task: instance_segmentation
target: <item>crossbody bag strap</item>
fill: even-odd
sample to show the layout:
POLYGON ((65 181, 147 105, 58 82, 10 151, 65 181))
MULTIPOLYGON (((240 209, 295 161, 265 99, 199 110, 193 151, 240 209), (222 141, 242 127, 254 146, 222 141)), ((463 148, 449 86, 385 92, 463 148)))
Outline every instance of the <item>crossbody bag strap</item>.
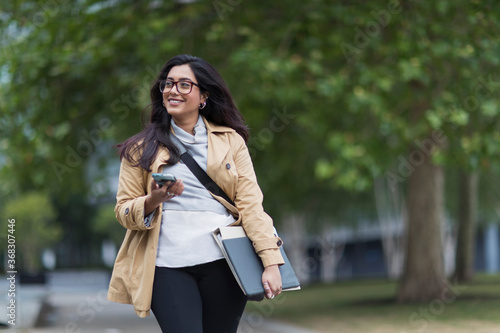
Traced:
POLYGON ((235 206, 234 202, 227 195, 210 177, 199 165, 195 160, 185 145, 172 133, 170 133, 170 137, 172 140, 180 150, 181 155, 179 156, 184 163, 207 190, 213 194, 219 196, 223 198, 232 205, 235 206))

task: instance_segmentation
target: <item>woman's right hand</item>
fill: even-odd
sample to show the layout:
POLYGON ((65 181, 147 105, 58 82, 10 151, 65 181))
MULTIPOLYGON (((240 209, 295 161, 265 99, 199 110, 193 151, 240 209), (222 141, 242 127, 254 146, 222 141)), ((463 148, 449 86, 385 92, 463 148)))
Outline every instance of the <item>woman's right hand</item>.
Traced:
POLYGON ((147 216, 153 212, 162 202, 169 200, 174 197, 182 194, 184 187, 182 180, 178 179, 175 183, 168 185, 166 184, 160 187, 153 179, 150 187, 151 188, 150 192, 146 198, 145 203, 145 216, 147 216))

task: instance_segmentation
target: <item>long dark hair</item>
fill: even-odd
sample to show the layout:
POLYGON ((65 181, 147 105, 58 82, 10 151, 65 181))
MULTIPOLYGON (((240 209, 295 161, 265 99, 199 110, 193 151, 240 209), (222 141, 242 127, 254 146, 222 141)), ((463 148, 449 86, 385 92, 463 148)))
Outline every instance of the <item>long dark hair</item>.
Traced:
POLYGON ((249 135, 248 129, 241 114, 235 106, 230 92, 223 78, 214 67, 201 58, 189 55, 177 55, 167 62, 151 88, 150 95, 151 103, 145 110, 151 110, 150 122, 146 124, 141 132, 117 145, 121 159, 125 158, 136 166, 140 166, 149 172, 151 171, 150 167, 154 160, 161 144, 169 150, 170 155, 167 164, 176 164, 180 158, 180 152, 170 139, 169 135, 171 127, 171 118, 163 104, 162 94, 159 89, 159 81, 166 78, 172 67, 188 64, 196 77, 201 93, 208 92, 209 97, 205 108, 199 110, 200 114, 213 123, 233 128, 247 143, 249 135), (142 151, 139 161, 133 158, 137 153, 142 151))

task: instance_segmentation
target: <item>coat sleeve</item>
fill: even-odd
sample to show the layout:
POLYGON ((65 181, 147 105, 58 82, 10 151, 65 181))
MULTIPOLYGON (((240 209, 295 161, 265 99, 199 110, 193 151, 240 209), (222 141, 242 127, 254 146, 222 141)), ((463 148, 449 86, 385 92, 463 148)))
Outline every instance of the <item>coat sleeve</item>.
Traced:
MULTIPOLYGON (((145 225, 144 207, 147 191, 146 177, 145 176, 146 171, 140 167, 136 167, 131 164, 129 160, 123 159, 120 167, 120 171, 117 195, 117 202, 115 208, 115 214, 119 222, 126 228, 132 230, 147 230, 152 228, 156 225, 157 219, 153 218, 149 225, 145 225)), ((159 215, 157 209, 154 213, 155 218, 159 215)))
POLYGON ((242 221, 242 225, 249 238, 253 243, 255 250, 261 259, 265 267, 275 264, 283 265, 284 261, 279 248, 282 244, 281 239, 274 235, 273 221, 269 215, 263 210, 263 195, 258 183, 248 149, 241 137, 237 135, 238 139, 237 150, 234 155, 234 159, 238 175, 238 180, 236 188, 235 205, 241 215, 242 221))

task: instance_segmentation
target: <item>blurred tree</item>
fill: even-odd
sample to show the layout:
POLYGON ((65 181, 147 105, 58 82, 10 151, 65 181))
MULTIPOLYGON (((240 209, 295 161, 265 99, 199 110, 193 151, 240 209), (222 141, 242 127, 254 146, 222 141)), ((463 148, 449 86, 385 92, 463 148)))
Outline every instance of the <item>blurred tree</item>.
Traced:
MULTIPOLYGON (((342 51, 346 62, 334 76, 326 70, 323 81, 318 75, 317 83, 326 82, 325 100, 344 111, 336 120, 344 125, 338 128, 330 127, 326 132, 325 148, 334 153, 334 157, 325 156, 316 163, 317 176, 332 180, 333 184, 353 189, 362 189, 370 186, 373 175, 385 174, 393 184, 403 183, 407 190, 409 224, 405 268, 398 293, 398 299, 403 302, 426 301, 439 298, 446 286, 442 257, 443 191, 443 165, 449 164, 463 167, 469 172, 498 162, 498 145, 492 144, 498 140, 498 99, 494 93, 496 86, 495 78, 489 75, 497 66, 498 38, 489 33, 498 29, 499 22, 494 2, 405 2, 390 1, 364 4, 363 9, 352 4, 331 6, 333 21, 354 27, 339 33, 341 40, 331 44, 330 60, 338 48, 342 51)), ((467 237, 458 247, 471 248, 472 237, 467 237)), ((471 227, 464 227, 465 234, 470 233, 471 227)), ((469 270, 471 262, 466 260, 464 264, 469 270)), ((315 27, 327 32, 326 27, 315 27)), ((468 199, 472 192, 465 192, 468 199)))
POLYGON ((49 187, 51 191, 63 197, 69 192, 88 192, 89 177, 93 180, 103 175, 85 175, 88 160, 103 146, 110 146, 109 140, 138 128, 136 115, 147 103, 148 90, 157 70, 151 64, 151 49, 156 49, 161 58, 161 53, 176 49, 177 43, 167 40, 159 43, 156 39, 169 20, 160 20, 161 15, 172 8, 166 5, 160 10, 147 3, 124 1, 113 2, 83 1, 77 3, 63 2, 53 7, 42 1, 12 1, 3 8, 2 31, 8 36, 3 41, 2 56, 2 95, 10 97, 1 101, 2 146, 6 151, 4 168, 5 178, 11 178, 18 186, 2 185, 5 193, 17 188, 24 190, 30 188, 49 187), (142 40, 143 47, 136 48, 136 40, 142 40))
POLYGON ((459 189, 458 194, 458 208, 457 215, 458 229, 455 264, 455 271, 453 275, 454 280, 462 282, 473 280, 475 268, 474 266, 475 260, 476 231, 478 215, 478 187, 479 183, 478 178, 479 176, 477 171, 464 172, 463 170, 460 170, 458 178, 459 189))
MULTIPOLYGON (((319 68, 303 61, 301 53, 317 36, 307 37, 298 18, 306 18, 309 25, 316 18, 303 12, 302 4, 292 3, 271 5, 264 1, 233 3, 220 7, 209 0, 190 3, 171 2, 167 3, 118 1, 113 2, 99 1, 62 2, 55 7, 47 7, 44 1, 12 1, 4 9, 0 27, 8 38, 3 40, 1 94, 10 98, 0 100, 1 145, 3 153, 1 192, 6 195, 34 188, 45 188, 55 195, 60 218, 68 236, 65 240, 68 244, 77 244, 91 232, 87 221, 92 218, 88 195, 93 184, 108 176, 100 160, 110 160, 111 143, 120 141, 140 130, 140 110, 147 105, 150 85, 166 60, 176 53, 190 53, 202 56, 221 70, 252 130, 252 140, 248 143, 266 194, 266 205, 272 213, 311 211, 313 219, 321 209, 334 211, 330 202, 331 190, 323 181, 315 181, 313 170, 316 157, 323 154, 321 145, 316 144, 320 134, 303 125, 314 123, 306 116, 298 117, 313 102, 302 82, 312 85, 319 68), (303 71, 311 66, 317 72, 311 73, 303 71), (281 156, 294 156, 292 163, 281 156), (101 168, 90 168, 90 163, 97 163, 101 168), (313 138, 304 145, 307 134, 313 138), (24 98, 26 89, 31 93, 24 98)), ((343 191, 333 199, 341 201, 354 210, 354 202, 343 191)))
MULTIPOLYGON (((1 226, 2 230, 8 230, 7 226, 8 220, 14 220, 13 236, 15 237, 16 254, 16 269, 23 273, 38 273, 41 269, 41 255, 44 249, 52 245, 62 237, 61 229, 55 222, 56 212, 47 194, 40 192, 28 192, 22 195, 9 199, 5 204, 4 210, 2 214, 1 226)), ((2 233, 2 238, 7 238, 7 234, 2 233)))
MULTIPOLYGON (((332 202, 331 191, 322 198, 324 184, 361 192, 372 186, 373 176, 384 175, 394 184, 404 184, 407 190, 409 221, 407 256, 404 276, 401 281, 399 296, 400 301, 428 301, 440 296, 447 285, 443 267, 441 238, 444 211, 443 188, 444 181, 443 166, 447 164, 476 168, 495 162, 496 142, 498 122, 494 121, 498 100, 494 99, 495 79, 484 79, 496 66, 497 43, 488 31, 494 31, 498 24, 493 3, 446 2, 422 3, 393 1, 344 5, 312 0, 306 4, 283 3, 268 5, 265 12, 258 14, 245 4, 212 30, 225 38, 223 24, 239 26, 235 33, 247 37, 244 46, 232 54, 232 62, 237 70, 244 67, 248 75, 238 76, 243 92, 243 100, 251 115, 257 117, 263 108, 271 109, 250 146, 266 148, 253 150, 259 165, 264 167, 266 177, 272 177, 270 192, 291 205, 275 205, 281 211, 304 211, 311 207, 309 200, 332 202), (272 132, 273 117, 286 106, 288 125, 272 132), (257 16, 269 24, 253 25, 247 22, 257 16), (315 166, 319 181, 309 178, 311 166, 315 166), (468 108, 462 104, 477 102, 478 97, 480 103, 468 108), (484 142, 479 139, 479 133, 488 137, 484 142), (294 156, 292 162, 282 156, 294 156)), ((338 201, 329 208, 337 208, 350 198, 344 196, 345 201, 338 201)))
POLYGON ((446 156, 440 159, 448 165, 459 169, 456 181, 459 185, 458 190, 456 219, 458 223, 458 231, 454 278, 459 281, 471 281, 474 275, 475 239, 478 215, 478 185, 479 173, 491 171, 498 164, 499 148, 497 144, 499 138, 498 129, 499 100, 496 92, 500 83, 493 74, 499 62, 495 55, 498 51, 498 37, 491 35, 491 31, 499 28, 500 23, 493 3, 483 2, 461 7, 441 5, 443 12, 454 17, 457 22, 463 22, 461 28, 455 31, 454 38, 443 54, 447 59, 443 62, 443 79, 448 77, 441 98, 436 100, 434 108, 428 111, 427 116, 430 123, 443 128, 447 135, 449 143, 446 156))
MULTIPOLYGON (((311 227, 323 217, 345 222, 374 211, 374 201, 370 190, 374 177, 386 176, 393 184, 404 185, 407 192, 409 221, 407 259, 399 294, 401 301, 429 300, 439 297, 446 286, 442 260, 441 229, 443 210, 443 166, 449 163, 473 170, 493 163, 498 147, 496 83, 490 74, 497 64, 498 39, 489 33, 498 29, 495 2, 444 1, 428 2, 387 0, 366 3, 357 1, 347 4, 325 0, 268 2, 263 0, 249 1, 95 1, 61 2, 53 8, 44 2, 15 0, 6 4, 0 19, 2 38, 0 94, 9 98, 0 99, 2 163, 0 189, 3 195, 33 188, 46 188, 58 196, 58 205, 68 212, 71 205, 88 205, 89 184, 106 175, 101 172, 86 172, 90 157, 102 156, 109 160, 111 142, 120 141, 140 130, 139 112, 148 102, 149 87, 164 62, 174 54, 191 53, 205 58, 222 72, 251 128, 252 137, 249 146, 266 198, 266 209, 285 222, 292 215, 302 216, 302 227, 311 227)), ((92 216, 84 215, 70 222, 83 224, 92 216)))
POLYGON ((96 235, 98 235, 103 239, 110 239, 117 247, 121 245, 125 234, 125 229, 117 222, 114 211, 114 204, 105 204, 100 207, 92 221, 92 228, 96 235))
MULTIPOLYGON (((54 196, 59 218, 65 231, 66 253, 71 253, 77 244, 89 245, 91 229, 88 221, 92 219, 90 204, 91 186, 109 175, 104 170, 104 162, 114 161, 110 159, 112 144, 140 130, 140 110, 148 104, 149 87, 165 60, 179 51, 183 43, 190 44, 191 22, 196 23, 197 5, 184 5, 173 2, 168 3, 119 1, 114 2, 89 0, 80 2, 59 1, 48 3, 44 1, 11 1, 3 6, 0 21, 2 36, 0 58, 0 94, 8 97, 0 99, 0 148, 0 193, 6 196, 34 189, 44 189, 54 196), (99 166, 90 168, 90 163, 99 166), (168 38, 163 34, 169 30, 168 38)), ((68 259, 75 263, 76 255, 68 259)))

